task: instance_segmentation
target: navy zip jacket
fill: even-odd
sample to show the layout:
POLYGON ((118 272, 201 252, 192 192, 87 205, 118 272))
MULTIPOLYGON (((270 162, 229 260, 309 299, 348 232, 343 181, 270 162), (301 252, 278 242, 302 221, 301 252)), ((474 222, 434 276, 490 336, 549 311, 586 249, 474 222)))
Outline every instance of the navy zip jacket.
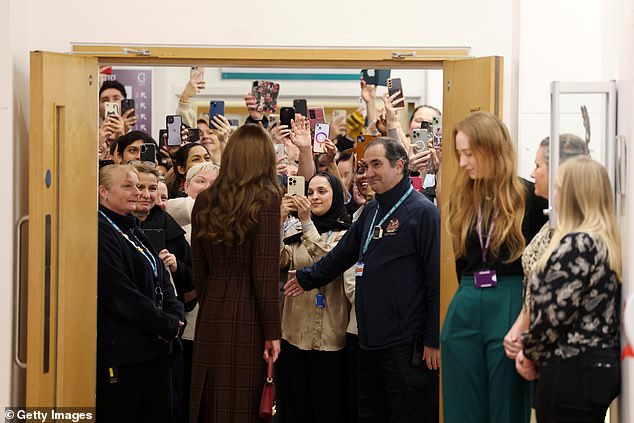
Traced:
MULTIPOLYGON (((363 260, 364 265, 363 276, 356 277, 355 302, 360 347, 367 350, 380 349, 410 342, 416 337, 421 336, 426 347, 439 348, 439 332, 440 218, 438 209, 421 193, 413 191, 382 225, 383 235, 381 239, 372 239, 363 260)), ((408 190, 411 184, 409 177, 404 177, 395 187, 368 203, 361 215, 330 253, 311 266, 298 270, 296 274, 299 283, 304 290, 310 290, 327 284, 359 261, 363 246, 370 230, 371 222, 378 207, 375 227, 408 190)))
POLYGON ((97 363, 98 367, 138 363, 171 354, 174 339, 179 331, 178 321, 183 319, 183 305, 177 299, 168 272, 140 228, 138 219, 132 215, 123 216, 100 205, 99 210, 105 213, 124 233, 134 236, 152 251, 158 265, 158 282, 164 294, 162 310, 158 306, 153 273, 148 261, 99 213, 98 281, 97 334, 97 363))

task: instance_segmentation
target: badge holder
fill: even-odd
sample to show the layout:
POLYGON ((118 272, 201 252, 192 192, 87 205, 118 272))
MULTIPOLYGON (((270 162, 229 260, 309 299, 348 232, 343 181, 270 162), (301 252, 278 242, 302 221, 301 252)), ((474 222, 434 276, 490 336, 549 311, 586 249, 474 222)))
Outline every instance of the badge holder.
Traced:
POLYGON ((476 288, 486 288, 495 287, 497 284, 497 279, 495 270, 483 269, 478 271, 474 272, 474 282, 476 288))

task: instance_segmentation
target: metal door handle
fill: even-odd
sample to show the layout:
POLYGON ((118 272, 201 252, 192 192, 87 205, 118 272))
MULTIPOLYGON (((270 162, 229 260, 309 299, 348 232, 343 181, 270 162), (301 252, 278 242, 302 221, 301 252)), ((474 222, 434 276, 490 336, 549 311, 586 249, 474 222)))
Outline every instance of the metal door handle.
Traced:
POLYGON ((22 231, 24 224, 29 221, 29 216, 25 215, 19 219, 16 225, 16 252, 16 277, 14 280, 14 329, 15 333, 14 352, 14 361, 21 369, 26 369, 27 365, 26 362, 21 360, 19 354, 21 326, 20 322, 21 300, 21 278, 22 280, 21 267, 22 263, 21 256, 21 245, 22 231))

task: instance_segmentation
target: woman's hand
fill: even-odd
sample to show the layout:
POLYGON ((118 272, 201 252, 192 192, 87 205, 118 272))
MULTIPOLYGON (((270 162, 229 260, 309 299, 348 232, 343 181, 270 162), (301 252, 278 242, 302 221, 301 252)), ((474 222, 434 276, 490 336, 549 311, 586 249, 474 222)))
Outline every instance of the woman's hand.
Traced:
POLYGON ((164 249, 159 252, 159 257, 163 262, 164 265, 173 273, 177 271, 177 260, 174 254, 172 254, 166 249, 164 249))
POLYGON ((135 114, 135 110, 133 109, 128 109, 122 116, 122 118, 124 122, 124 129, 126 133, 130 131, 130 130, 137 122, 137 118, 135 114))
POLYGON ((264 114, 261 106, 258 106, 258 103, 255 97, 252 93, 248 93, 244 98, 247 109, 251 118, 255 121, 262 121, 264 114))
POLYGON ((388 129, 392 129, 396 127, 395 125, 400 125, 400 111, 404 109, 404 98, 396 99, 396 97, 400 95, 400 91, 398 91, 391 96, 390 97, 388 92, 383 94, 382 99, 384 103, 385 111, 385 115, 386 125, 388 129))
POLYGON ((300 149, 311 148, 311 135, 310 124, 309 120, 303 118, 295 122, 295 120, 291 120, 291 125, 292 131, 290 134, 290 139, 292 143, 300 149))
POLYGON ((516 369, 519 374, 525 379, 529 381, 533 381, 539 377, 537 364, 533 361, 525 357, 523 352, 524 351, 520 350, 517 355, 515 359, 516 369))
POLYGON ((324 143, 324 151, 326 159, 326 163, 335 163, 335 159, 337 151, 337 147, 336 146, 331 140, 327 138, 324 143))
POLYGON ((263 359, 267 362, 272 359, 274 363, 277 359, 281 350, 280 339, 274 340, 265 340, 264 350, 263 355, 263 359))
POLYGON ((291 211, 296 211, 293 200, 293 196, 289 195, 290 194, 285 194, 282 199, 281 202, 281 209, 280 207, 281 213, 281 223, 283 224, 286 220, 288 216, 291 211))
POLYGON ((218 114, 210 121, 210 125, 216 130, 218 137, 223 138, 221 139, 227 140, 229 135, 231 131, 231 127, 230 123, 226 117, 220 114, 218 114))
POLYGON ((277 173, 277 175, 282 175, 286 174, 287 170, 287 156, 285 155, 277 159, 276 169, 277 173))
POLYGON ((311 208, 311 203, 305 196, 295 195, 291 197, 294 206, 298 212, 298 216, 302 224, 308 224, 311 220, 310 210, 311 208))
POLYGON ((423 176, 427 173, 427 170, 432 159, 432 152, 429 147, 430 141, 428 145, 428 149, 421 152, 416 152, 416 146, 413 142, 410 146, 409 157, 410 162, 409 165, 410 170, 418 172, 423 176))

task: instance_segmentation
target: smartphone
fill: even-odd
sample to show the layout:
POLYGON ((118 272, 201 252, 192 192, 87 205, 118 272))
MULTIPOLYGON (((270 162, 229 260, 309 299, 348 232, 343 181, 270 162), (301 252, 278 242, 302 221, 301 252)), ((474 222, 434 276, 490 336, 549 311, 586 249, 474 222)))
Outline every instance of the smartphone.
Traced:
MULTIPOLYGON (((395 100, 402 99, 404 98, 401 79, 399 78, 389 78, 391 79, 387 79, 387 86, 389 94, 390 97, 396 93, 398 91, 400 91, 400 93, 396 98, 395 96, 395 100)), ((396 105, 398 106, 404 106, 404 101, 399 104, 396 105)))
POLYGON ((211 100, 210 102, 209 113, 209 127, 211 128, 215 128, 212 124, 214 117, 218 115, 223 115, 224 117, 225 111, 225 105, 224 101, 220 100, 211 100))
POLYGON ((167 139, 167 146, 180 146, 182 142, 181 132, 182 122, 182 117, 179 115, 170 115, 166 117, 167 139))
POLYGON ((159 252, 165 248, 165 235, 163 229, 141 229, 141 230, 152 246, 157 251, 155 252, 159 252))
POLYGON ((343 122, 345 122, 347 118, 347 114, 346 110, 342 109, 337 109, 332 111, 332 121, 334 122, 341 118, 343 118, 343 122))
POLYGON ((264 99, 268 92, 268 88, 269 82, 267 81, 261 81, 257 80, 252 82, 252 87, 251 92, 254 97, 256 101, 256 106, 258 111, 264 111, 264 99))
POLYGON ((279 122, 280 118, 279 119, 279 114, 273 113, 271 114, 270 114, 268 118, 269 120, 269 125, 268 127, 270 128, 275 124, 279 122))
MULTIPOLYGON (((135 109, 135 100, 133 99, 123 99, 121 103, 121 114, 124 115, 128 110, 135 109)), ((129 116, 134 116, 136 112, 134 112, 129 116)))
POLYGON ((317 153, 321 153, 325 152, 325 142, 329 135, 330 125, 326 123, 316 123, 315 128, 314 140, 313 145, 313 151, 317 153))
POLYGON ((167 138, 167 130, 165 129, 160 129, 159 132, 159 148, 160 148, 166 145, 167 138))
POLYGON ((232 128, 236 128, 240 126, 239 119, 231 118, 233 119, 228 119, 229 123, 232 128))
POLYGON ((190 79, 197 81, 204 81, 204 67, 192 66, 190 69, 190 79))
POLYGON ((374 139, 378 137, 377 136, 369 135, 358 135, 356 144, 355 148, 355 152, 357 156, 357 161, 359 161, 363 160, 365 151, 366 148, 368 143, 374 139))
POLYGON ((432 133, 427 129, 413 129, 412 132, 412 145, 414 145, 416 149, 415 152, 418 153, 424 151, 428 149, 428 142, 432 137, 432 133))
POLYGON ((108 117, 115 115, 121 115, 120 110, 120 104, 116 102, 105 102, 105 116, 108 117))
POLYGON ((300 114, 305 117, 307 117, 308 110, 307 107, 307 103, 306 99, 295 99, 297 100, 293 100, 293 106, 298 114, 300 114))
POLYGON ((156 145, 152 142, 148 142, 150 143, 145 143, 141 145, 140 150, 140 160, 145 162, 149 162, 154 164, 156 160, 157 150, 156 145))
POLYGON ((317 107, 315 108, 309 108, 308 111, 308 117, 310 122, 311 130, 312 131, 314 131, 316 123, 325 123, 325 119, 324 108, 322 107, 317 107))
POLYGON ((198 128, 189 128, 188 131, 188 142, 199 142, 200 140, 200 129, 198 128))
POLYGON ((289 176, 287 183, 287 194, 292 195, 298 195, 305 196, 305 178, 302 176, 289 176))
POLYGON ((283 125, 287 125, 289 129, 290 127, 291 129, 291 120, 295 120, 295 108, 291 107, 282 107, 280 111, 280 124, 283 125))
POLYGON ((368 85, 372 85, 379 86, 377 85, 386 86, 387 82, 391 75, 391 69, 363 69, 361 72, 361 79, 365 81, 368 85))
POLYGON ((435 116, 432 120, 432 124, 433 144, 435 148, 437 148, 441 147, 442 143, 442 117, 440 116, 435 116))
POLYGON ((274 144, 274 148, 276 156, 277 161, 285 155, 285 148, 284 144, 274 144))
POLYGON ((278 83, 270 82, 269 80, 268 85, 268 94, 264 100, 264 111, 268 113, 275 113, 277 106, 277 101, 280 87, 278 83))

